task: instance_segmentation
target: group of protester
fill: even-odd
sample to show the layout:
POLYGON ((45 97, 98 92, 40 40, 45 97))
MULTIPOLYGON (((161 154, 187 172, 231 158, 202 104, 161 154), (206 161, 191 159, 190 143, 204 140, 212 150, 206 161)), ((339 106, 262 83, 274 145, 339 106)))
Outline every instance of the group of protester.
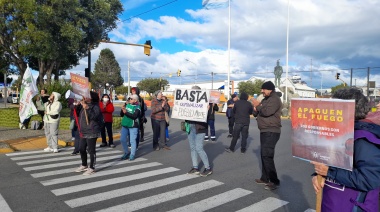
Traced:
MULTIPOLYGON (((356 103, 355 110, 355 136, 353 170, 351 171, 329 166, 313 161, 315 172, 312 176, 312 183, 316 192, 323 190, 322 211, 378 211, 380 180, 380 112, 370 113, 368 99, 357 88, 344 88, 335 92, 332 98, 343 99, 354 99, 356 103), (323 177, 322 183, 317 181, 317 174, 323 177)), ((255 183, 264 185, 266 190, 273 190, 279 187, 280 183, 275 166, 274 160, 275 148, 281 133, 281 116, 282 102, 276 93, 274 84, 269 81, 262 84, 261 91, 264 98, 260 101, 254 98, 248 101, 248 95, 242 91, 239 98, 233 94, 227 104, 227 113, 229 132, 228 136, 231 140, 230 146, 224 150, 229 153, 233 153, 237 142, 241 136, 241 153, 245 154, 247 147, 247 140, 251 114, 256 118, 260 134, 261 174, 260 178, 255 179, 255 183)), ((95 173, 96 154, 95 150, 96 140, 100 135, 102 139, 101 147, 114 147, 112 135, 112 115, 114 108, 107 94, 103 95, 100 102, 98 93, 90 92, 90 98, 85 98, 81 101, 74 101, 72 105, 73 111, 72 118, 75 122, 73 138, 81 138, 75 146, 74 154, 80 153, 82 162, 81 166, 74 171, 90 175, 95 173), (109 138, 107 145, 105 131, 107 130, 109 138), (87 152, 90 156, 90 164, 88 167, 87 152)), ((139 143, 143 141, 146 105, 139 95, 139 88, 132 88, 132 94, 122 108, 120 114, 122 118, 121 142, 124 152, 122 159, 134 160, 139 143)), ((192 162, 192 167, 188 174, 198 174, 202 176, 207 176, 213 173, 207 154, 203 147, 204 141, 215 141, 215 111, 219 111, 217 104, 209 104, 207 122, 185 121, 188 126, 188 138, 192 162), (198 166, 198 156, 202 161, 205 167, 202 173, 198 166), (207 131, 210 127, 210 137, 207 131)), ((167 128, 169 123, 167 119, 170 109, 167 99, 163 96, 161 91, 156 91, 152 100, 151 111, 152 109, 151 120, 153 132, 153 149, 157 151, 164 149, 171 150, 167 145, 167 128)), ((40 100, 45 102, 38 110, 43 119, 44 127, 48 146, 44 151, 58 152, 57 144, 59 113, 62 107, 59 102, 60 94, 53 91, 47 101, 41 98, 47 92, 43 89, 40 100)), ((200 89, 197 85, 191 89, 200 89)))

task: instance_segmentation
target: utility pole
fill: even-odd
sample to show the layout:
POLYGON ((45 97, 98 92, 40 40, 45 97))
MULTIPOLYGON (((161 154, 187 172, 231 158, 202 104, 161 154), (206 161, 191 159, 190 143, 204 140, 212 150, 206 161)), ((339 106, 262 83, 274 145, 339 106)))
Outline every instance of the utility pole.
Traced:
POLYGON ((130 61, 128 61, 128 95, 130 95, 130 61))
POLYGON ((213 89, 213 77, 214 73, 212 72, 211 71, 212 81, 212 91, 213 89))
POLYGON ((310 78, 311 82, 310 87, 312 87, 312 60, 311 58, 310 71, 310 78))
POLYGON ((367 97, 369 97, 369 83, 370 71, 370 67, 368 67, 367 70, 367 97))
POLYGON ((6 109, 7 97, 8 97, 7 92, 8 94, 7 89, 7 83, 6 72, 4 72, 4 101, 5 107, 6 109))

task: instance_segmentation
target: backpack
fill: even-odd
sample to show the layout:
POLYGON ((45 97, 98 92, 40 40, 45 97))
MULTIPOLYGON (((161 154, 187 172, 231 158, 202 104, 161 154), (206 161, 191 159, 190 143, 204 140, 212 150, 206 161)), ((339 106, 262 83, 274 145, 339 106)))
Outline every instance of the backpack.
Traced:
POLYGON ((40 121, 31 121, 31 128, 29 129, 34 130, 38 130, 40 126, 41 122, 40 124, 40 121))

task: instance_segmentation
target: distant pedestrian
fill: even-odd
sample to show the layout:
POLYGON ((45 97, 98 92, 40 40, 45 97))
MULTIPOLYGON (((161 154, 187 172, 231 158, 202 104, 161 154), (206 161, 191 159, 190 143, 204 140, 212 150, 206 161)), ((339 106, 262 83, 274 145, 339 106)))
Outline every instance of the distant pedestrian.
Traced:
POLYGON ((228 125, 229 133, 227 137, 230 138, 232 138, 234 123, 235 123, 235 119, 232 112, 233 110, 234 104, 238 99, 237 95, 236 94, 232 94, 231 97, 231 99, 227 101, 227 108, 226 115, 228 119, 228 125))
MULTIPOLYGON (((203 146, 204 144, 204 140, 205 134, 207 130, 208 124, 204 122, 190 121, 186 120, 186 121, 190 126, 190 132, 188 133, 188 137, 192 162, 192 167, 188 174, 194 174, 198 175, 199 174, 202 176, 207 176, 212 174, 213 172, 210 166, 207 154, 206 153, 203 146), (205 168, 203 172, 201 174, 198 165, 198 156, 200 157, 203 163, 205 168)), ((199 90, 202 89, 198 86, 193 86, 192 89, 195 89, 199 90)))
POLYGON ((90 91, 90 98, 86 98, 81 101, 81 106, 77 106, 77 112, 79 115, 79 126, 81 139, 80 142, 80 151, 82 163, 80 167, 74 171, 76 172, 81 172, 85 171, 82 175, 91 175, 95 173, 96 153, 96 143, 97 139, 100 135, 100 133, 102 122, 102 114, 99 107, 99 97, 97 93, 90 91), (87 151, 90 156, 90 165, 88 168, 87 155, 87 151))
POLYGON ((264 184, 266 190, 273 190, 277 188, 280 184, 280 180, 278 178, 274 162, 275 147, 280 137, 281 131, 281 115, 282 103, 280 97, 276 94, 275 89, 275 85, 270 81, 268 81, 263 84, 261 88, 261 92, 264 97, 260 103, 257 99, 252 99, 252 103, 254 106, 254 114, 257 118, 257 122, 260 133, 261 154, 262 170, 262 174, 260 178, 254 181, 258 184, 264 184))
POLYGON ((218 111, 219 109, 218 105, 215 103, 209 103, 209 107, 208 111, 207 120, 208 127, 207 129, 206 132, 204 140, 207 141, 211 140, 211 141, 215 142, 216 141, 215 126, 215 111, 218 111), (208 135, 208 128, 210 129, 210 138, 208 135))
POLYGON ((240 95, 240 100, 236 101, 233 108, 233 111, 232 111, 235 121, 233 132, 233 136, 229 147, 224 150, 227 152, 234 152, 234 151, 237 141, 241 133, 241 152, 243 155, 246 151, 247 141, 249 129, 250 121, 250 116, 253 112, 253 108, 252 103, 248 102, 248 94, 244 92, 243 91, 240 95))
POLYGON ((124 160, 128 159, 131 161, 135 159, 137 144, 137 140, 139 128, 140 124, 139 125, 141 109, 138 101, 138 97, 136 94, 132 94, 125 104, 123 106, 121 110, 120 115, 122 116, 122 120, 121 125, 122 125, 120 141, 123 147, 124 153, 121 159, 124 160), (128 139, 131 146, 131 150, 129 153, 128 143, 128 139))
POLYGON ((41 89, 40 93, 41 94, 37 96, 36 100, 36 104, 38 113, 41 117, 41 125, 40 123, 39 129, 43 129, 44 125, 44 118, 43 120, 45 113, 45 103, 49 101, 49 96, 46 89, 41 89))
POLYGON ((110 100, 110 96, 107 94, 103 94, 101 101, 99 103, 99 107, 102 113, 104 119, 104 123, 101 127, 101 132, 102 142, 99 147, 105 147, 109 145, 109 147, 114 148, 115 146, 113 142, 113 134, 112 130, 113 118, 114 106, 112 102, 110 100), (106 131, 107 129, 108 139, 108 143, 107 145, 106 135, 106 131))
POLYGON ((154 148, 157 152, 161 149, 171 150, 170 149, 165 143, 166 140, 165 135, 166 122, 165 119, 165 113, 169 110, 168 106, 166 102, 162 97, 163 96, 161 91, 156 91, 151 104, 151 118, 153 130, 153 150, 154 148))
POLYGON ((45 152, 49 152, 51 151, 55 153, 58 153, 58 130, 60 118, 60 114, 62 107, 61 103, 59 101, 61 94, 54 92, 53 91, 49 98, 49 101, 45 103, 44 108, 45 106, 45 110, 44 112, 45 114, 43 119, 45 124, 45 129, 44 127, 48 147, 44 149, 45 152))
POLYGON ((131 94, 136 94, 138 97, 138 102, 141 109, 139 120, 139 128, 137 140, 137 145, 136 149, 137 147, 138 149, 139 143, 144 141, 144 129, 145 117, 146 105, 143 98, 141 98, 140 93, 140 91, 138 87, 132 87, 131 92, 133 93, 131 94))

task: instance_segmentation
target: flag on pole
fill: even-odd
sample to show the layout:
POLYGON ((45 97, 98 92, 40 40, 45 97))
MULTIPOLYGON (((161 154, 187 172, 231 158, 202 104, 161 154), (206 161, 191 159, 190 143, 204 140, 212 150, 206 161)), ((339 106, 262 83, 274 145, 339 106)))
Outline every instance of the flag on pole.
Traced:
POLYGON ((33 115, 38 114, 37 110, 32 100, 33 97, 37 94, 38 94, 38 89, 31 73, 29 66, 27 64, 27 68, 24 74, 22 81, 20 93, 20 102, 19 111, 20 123, 23 123, 25 119, 29 118, 33 115))
POLYGON ((224 8, 228 7, 228 0, 202 0, 202 6, 207 9, 213 9, 224 8))

